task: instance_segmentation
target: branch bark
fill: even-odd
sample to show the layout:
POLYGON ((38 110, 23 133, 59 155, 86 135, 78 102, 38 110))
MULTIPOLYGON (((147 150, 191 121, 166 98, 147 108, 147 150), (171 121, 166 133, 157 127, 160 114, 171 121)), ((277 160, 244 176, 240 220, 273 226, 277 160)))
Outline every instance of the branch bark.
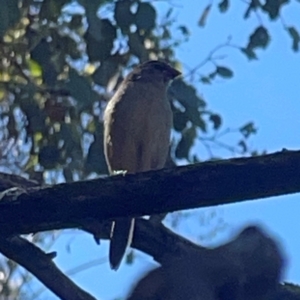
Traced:
POLYGON ((96 219, 100 221, 130 216, 135 217, 169 212, 186 209, 231 203, 293 193, 300 192, 300 151, 284 151, 273 154, 255 157, 208 162, 187 166, 135 174, 122 175, 86 181, 62 184, 46 187, 39 187, 27 188, 19 187, 6 190, 1 194, 0 209, 0 234, 23 234, 47 230, 79 227, 83 223, 91 219, 96 219))
MULTIPOLYGON (((101 226, 101 221, 105 221, 119 217, 138 216, 213 205, 299 192, 300 188, 300 183, 298 179, 300 174, 300 152, 283 151, 279 153, 257 157, 236 159, 205 163, 189 166, 131 175, 121 175, 82 182, 44 187, 37 186, 37 183, 21 180, 14 175, 0 174, 0 189, 1 193, 0 208, 1 217, 0 222, 0 252, 22 265, 30 271, 48 287, 63 299, 92 299, 94 298, 77 287, 57 269, 49 256, 27 241, 17 237, 8 237, 8 235, 23 234, 47 230, 79 227, 89 231, 89 224, 96 220, 96 226, 90 232, 95 235, 95 228, 100 238, 107 238, 109 234, 109 226, 104 222, 101 226)), ((132 246, 150 255, 157 261, 163 264, 173 256, 178 257, 184 257, 192 251, 196 251, 200 255, 206 256, 209 250, 198 246, 173 233, 162 225, 156 225, 144 219, 138 219, 132 246)))
POLYGON ((45 253, 37 247, 25 239, 18 237, 4 238, 0 236, 0 252, 25 268, 38 278, 48 288, 62 300, 96 300, 96 299, 73 283, 71 280, 58 269, 52 260, 52 255, 45 253))

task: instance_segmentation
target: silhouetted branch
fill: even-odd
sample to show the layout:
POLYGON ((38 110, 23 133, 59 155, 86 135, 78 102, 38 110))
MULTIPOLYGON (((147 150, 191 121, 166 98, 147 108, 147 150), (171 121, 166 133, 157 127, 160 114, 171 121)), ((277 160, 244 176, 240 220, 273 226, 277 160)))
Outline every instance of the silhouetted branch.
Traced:
POLYGON ((34 275, 54 293, 63 300, 95 300, 95 298, 77 286, 66 276, 58 269, 52 260, 53 258, 53 254, 46 254, 37 247, 28 241, 20 237, 4 238, 0 236, 0 252, 26 269, 34 275))
POLYGON ((135 174, 122 175, 86 181, 62 184, 47 187, 29 188, 12 188, 1 193, 0 208, 0 233, 5 234, 23 234, 47 230, 77 227, 91 219, 103 221, 120 217, 132 216, 136 217, 140 216, 171 212, 179 210, 210 206, 300 192, 300 151, 284 151, 273 154, 255 157, 208 162, 187 166, 135 174))
MULTIPOLYGON (((0 174, 0 190, 2 190, 0 204, 0 232, 4 235, 23 234, 45 230, 69 228, 80 228, 90 232, 98 238, 109 238, 109 223, 104 221, 118 217, 133 216, 140 216, 198 207, 229 203, 246 200, 291 193, 300 192, 300 152, 283 151, 279 153, 257 157, 235 159, 203 163, 190 166, 168 169, 131 175, 121 175, 93 180, 45 187, 41 187, 35 182, 29 181, 14 175, 0 174)), ((42 281, 46 286, 63 299, 93 299, 93 297, 78 288, 56 268, 51 256, 44 253, 37 247, 25 240, 17 237, 2 237, 0 239, 0 252, 26 268, 42 281)), ((198 246, 175 234, 162 225, 158 225, 143 219, 138 219, 132 246, 150 255, 157 261, 163 264, 168 261, 170 257, 183 257, 192 252, 205 257, 218 257, 223 248, 211 250, 198 246)), ((226 247, 228 253, 227 258, 234 256, 235 248, 226 247)))

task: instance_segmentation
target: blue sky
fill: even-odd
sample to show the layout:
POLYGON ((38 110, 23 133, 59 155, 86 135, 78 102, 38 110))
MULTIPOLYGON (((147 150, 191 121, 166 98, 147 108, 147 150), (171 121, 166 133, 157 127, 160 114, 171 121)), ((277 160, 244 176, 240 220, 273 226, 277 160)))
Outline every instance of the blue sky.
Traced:
MULTIPOLYGON (((254 121, 258 129, 258 134, 252 137, 250 144, 252 148, 260 151, 265 150, 269 153, 279 151, 283 148, 290 149, 299 149, 300 139, 300 86, 299 82, 300 64, 300 53, 294 53, 291 49, 291 39, 284 30, 280 21, 271 23, 262 15, 262 21, 270 31, 273 40, 267 50, 258 52, 259 60, 250 62, 238 50, 227 48, 217 53, 228 55, 220 64, 230 67, 234 72, 234 77, 230 80, 219 79, 211 85, 196 84, 197 89, 207 102, 209 108, 222 114, 225 128, 229 127, 236 128, 249 121, 254 121)), ((199 216, 215 212, 227 225, 215 239, 209 242, 216 242, 236 231, 245 224, 254 223, 260 224, 281 242, 289 262, 285 275, 285 280, 300 284, 300 241, 299 236, 300 194, 246 202, 214 208, 203 209, 192 218, 194 223, 183 227, 181 232, 194 239, 203 231, 199 224, 199 216)), ((59 253, 56 262, 65 272, 87 261, 98 260, 95 266, 72 276, 72 279, 82 287, 100 299, 112 299, 126 295, 134 279, 138 278, 142 271, 155 265, 146 255, 139 253, 134 267, 123 266, 116 272, 110 271, 107 262, 107 242, 103 242, 100 247, 95 244, 92 237, 78 231, 68 231, 63 233, 53 247, 59 253), (67 251, 67 244, 72 251, 67 251)), ((246 45, 249 35, 258 25, 257 17, 253 16, 247 21, 241 19, 246 7, 243 1, 233 1, 229 12, 221 15, 215 6, 211 11, 205 28, 198 27, 197 23, 202 11, 207 4, 187 0, 182 6, 177 0, 174 6, 175 14, 179 23, 185 24, 191 31, 191 40, 176 51, 178 56, 185 65, 192 67, 203 60, 214 47, 226 41, 228 36, 232 36, 232 43, 239 45, 246 45)), ((295 25, 300 31, 299 12, 299 4, 295 3, 283 9, 284 21, 289 25, 295 25)), ((170 7, 165 0, 156 4, 161 14, 170 7)), ((53 295, 45 291, 41 296, 45 299, 54 299, 53 295)), ((200 146, 197 154, 205 160, 206 154, 200 146)), ((220 155, 230 158, 230 153, 221 151, 220 155)), ((201 72, 210 71, 209 64, 201 72)))

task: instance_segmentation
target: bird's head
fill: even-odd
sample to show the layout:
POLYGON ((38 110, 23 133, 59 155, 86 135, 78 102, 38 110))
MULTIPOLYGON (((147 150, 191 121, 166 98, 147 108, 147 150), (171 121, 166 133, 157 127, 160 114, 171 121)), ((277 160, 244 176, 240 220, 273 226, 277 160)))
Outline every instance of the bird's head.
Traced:
POLYGON ((161 81, 166 84, 181 74, 182 73, 172 67, 168 64, 164 62, 160 61, 152 60, 146 62, 139 65, 128 75, 128 79, 134 81, 138 81, 136 80, 143 81, 151 81, 156 80, 161 81))

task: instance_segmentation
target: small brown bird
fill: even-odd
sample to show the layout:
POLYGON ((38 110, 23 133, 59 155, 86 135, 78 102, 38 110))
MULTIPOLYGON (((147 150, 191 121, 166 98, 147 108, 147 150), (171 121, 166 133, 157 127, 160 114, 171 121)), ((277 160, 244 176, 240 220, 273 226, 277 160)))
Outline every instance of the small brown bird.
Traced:
MULTIPOLYGON (((116 171, 125 171, 128 173, 134 173, 163 168, 167 158, 170 139, 170 133, 172 125, 172 112, 167 96, 167 88, 171 80, 181 74, 181 73, 164 62, 158 61, 148 61, 138 66, 125 78, 112 98, 109 102, 104 113, 104 151, 110 174, 112 174, 116 171)), ((130 245, 133 233, 134 223, 134 219, 118 219, 112 223, 109 257, 111 268, 116 270, 119 266, 128 245, 130 245)))

